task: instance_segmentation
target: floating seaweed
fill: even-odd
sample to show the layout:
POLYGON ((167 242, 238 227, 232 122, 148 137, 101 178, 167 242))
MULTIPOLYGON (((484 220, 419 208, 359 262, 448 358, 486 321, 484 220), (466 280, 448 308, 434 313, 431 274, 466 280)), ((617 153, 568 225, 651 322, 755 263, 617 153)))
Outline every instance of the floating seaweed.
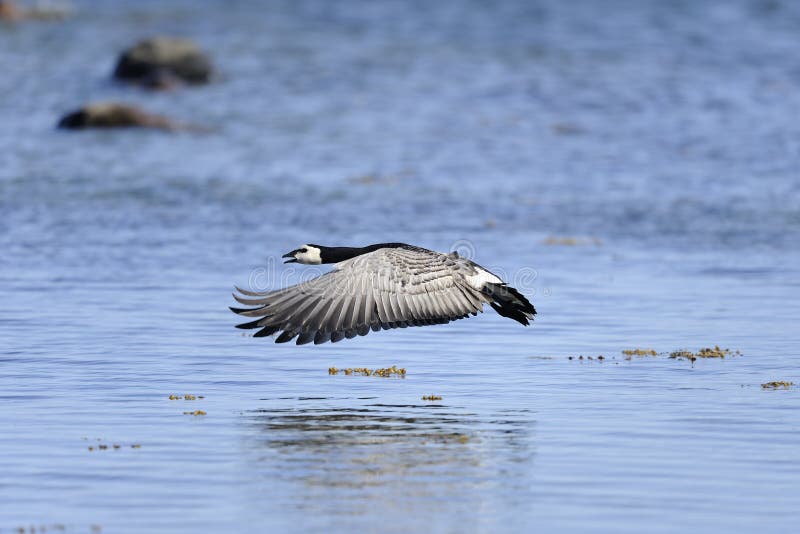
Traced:
POLYGON ((697 359, 694 353, 690 351, 686 350, 678 350, 670 353, 669 358, 674 359, 686 359, 693 362, 697 359))
MULTIPOLYGON (((705 347, 700 349, 696 352, 684 349, 677 350, 669 353, 663 352, 658 352, 654 349, 650 348, 640 348, 624 349, 621 352, 625 360, 632 360, 634 356, 641 357, 652 357, 669 355, 667 356, 672 359, 684 359, 694 363, 699 358, 724 358, 727 356, 741 356, 740 350, 733 350, 716 345, 712 347, 705 347)), ((567 356, 568 360, 604 360, 609 359, 603 355, 593 356, 588 356, 581 355, 577 356, 567 356)), ((610 359, 616 359, 612 356, 610 359)))
POLYGON ((629 360, 634 356, 640 356, 638 357, 649 356, 657 356, 658 353, 652 348, 644 349, 638 348, 633 349, 628 349, 622 350, 622 354, 629 360))
POLYGON ((712 348, 701 348, 696 355, 697 357, 704 358, 723 358, 730 355, 739 355, 741 354, 738 350, 734 352, 727 348, 723 349, 716 345, 712 348))
POLYGON ((442 396, 434 395, 424 395, 423 397, 422 395, 422 400, 427 401, 438 401, 442 400, 442 396))
POLYGON ((178 395, 173 394, 169 395, 169 400, 191 400, 204 399, 205 397, 201 395, 194 395, 190 394, 178 395))
POLYGON ((698 352, 694 353, 688 350, 683 349, 670 353, 669 358, 674 359, 686 359, 692 362, 696 361, 697 358, 724 358, 727 356, 737 356, 742 354, 739 350, 733 351, 726 348, 720 348, 717 344, 712 348, 701 348, 698 352))
POLYGON ((184 415, 203 416, 207 415, 207 412, 206 412, 202 410, 196 410, 194 411, 184 411, 183 413, 184 415))
MULTIPOLYGON (((50 531, 65 532, 67 527, 63 524, 57 523, 55 524, 43 525, 23 527, 22 526, 15 529, 12 531, 18 534, 27 534, 44 533, 50 531)), ((100 532, 99 530, 96 532, 100 532)))
MULTIPOLYGON (((110 445, 103 443, 99 443, 105 440, 97 437, 97 445, 87 447, 88 451, 92 452, 96 450, 100 451, 103 450, 119 450, 127 446, 120 443, 113 443, 110 445)), ((141 448, 141 444, 135 443, 128 446, 135 449, 141 448)), ((87 440, 89 439, 84 437, 83 440, 87 440)))
POLYGON ((405 378, 406 372, 406 368, 399 368, 395 365, 388 368, 370 369, 365 367, 340 369, 331 366, 328 370, 329 375, 336 375, 341 372, 346 375, 377 376, 386 378, 394 376, 401 378, 405 378))
POLYGON ((795 384, 790 381, 771 381, 773 382, 762 383, 761 386, 764 389, 788 389, 795 384))

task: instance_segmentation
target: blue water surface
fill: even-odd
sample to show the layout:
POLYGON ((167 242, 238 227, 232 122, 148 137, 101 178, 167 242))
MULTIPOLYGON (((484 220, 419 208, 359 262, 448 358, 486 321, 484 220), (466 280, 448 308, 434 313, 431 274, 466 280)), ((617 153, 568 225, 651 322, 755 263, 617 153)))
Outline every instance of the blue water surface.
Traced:
POLYGON ((41 526, 73 532, 713 532, 792 531, 800 518, 800 387, 767 391, 760 384, 778 379, 800 384, 800 174, 800 4, 786 0, 680 2, 642 1, 375 2, 279 1, 72 1, 70 16, 61 21, 25 21, 0 28, 0 533, 41 526), (540 315, 527 329, 492 312, 450 325, 383 332, 332 345, 295 347, 243 335, 228 307, 234 285, 273 289, 320 271, 280 263, 279 256, 303 243, 358 245, 399 240, 443 251, 456 249, 504 276, 532 299, 540 315), (109 80, 118 52, 142 37, 159 34, 190 36, 212 55, 218 74, 209 86, 153 92, 109 80), (140 130, 67 132, 54 129, 60 116, 86 103, 110 100, 132 103, 204 129, 174 133, 140 130), (392 367, 406 368, 405 379, 328 374, 328 367, 392 367), (667 353, 716 345, 740 352, 721 359, 676 360, 667 353), (621 350, 653 347, 660 355, 626 359, 621 350))

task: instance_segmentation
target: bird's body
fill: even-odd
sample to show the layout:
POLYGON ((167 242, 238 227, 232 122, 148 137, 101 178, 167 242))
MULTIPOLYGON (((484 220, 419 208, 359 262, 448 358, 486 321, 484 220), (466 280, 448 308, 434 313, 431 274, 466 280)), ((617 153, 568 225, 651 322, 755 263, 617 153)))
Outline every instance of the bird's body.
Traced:
POLYGON ((311 264, 335 263, 333 270, 314 279, 283 289, 263 293, 239 289, 240 294, 233 297, 240 303, 254 308, 231 308, 235 313, 258 319, 236 326, 245 329, 260 329, 253 336, 260 337, 282 332, 275 341, 281 343, 297 338, 297 344, 333 342, 379 330, 446 323, 482 312, 484 304, 488 304, 500 314, 527 325, 536 313, 532 304, 515 289, 507 285, 497 276, 468 259, 459 257, 457 253, 445 254, 402 243, 382 243, 359 248, 306 245, 285 255, 292 262, 311 264))

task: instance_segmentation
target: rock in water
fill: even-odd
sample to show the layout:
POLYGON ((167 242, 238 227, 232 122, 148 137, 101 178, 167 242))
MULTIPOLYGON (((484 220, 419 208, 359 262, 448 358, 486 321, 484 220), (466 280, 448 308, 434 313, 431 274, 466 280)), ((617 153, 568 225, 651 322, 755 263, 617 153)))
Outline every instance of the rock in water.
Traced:
POLYGON ((0 0, 0 21, 13 22, 32 20, 60 20, 65 18, 70 12, 69 6, 63 5, 45 3, 41 5, 36 5, 30 8, 20 7, 12 0, 0 0))
POLYGON ((87 105, 62 117, 58 124, 59 128, 69 129, 102 128, 145 127, 166 130, 175 130, 181 127, 165 116, 147 113, 136 107, 121 103, 105 102, 87 105))
POLYGON ((166 85, 170 85, 169 81, 174 79, 191 84, 205 84, 210 80, 212 69, 211 62, 208 56, 203 52, 191 40, 163 37, 156 37, 141 41, 121 54, 114 72, 114 77, 118 79, 132 81, 153 87, 162 88, 166 85))
POLYGON ((15 21, 21 19, 23 15, 22 11, 20 10, 12 0, 0 0, 0 20, 11 21, 15 21))

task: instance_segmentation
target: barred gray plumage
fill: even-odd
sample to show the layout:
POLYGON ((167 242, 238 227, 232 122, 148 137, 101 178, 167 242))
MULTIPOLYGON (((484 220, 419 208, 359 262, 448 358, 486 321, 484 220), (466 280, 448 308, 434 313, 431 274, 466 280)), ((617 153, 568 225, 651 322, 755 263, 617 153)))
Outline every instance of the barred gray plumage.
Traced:
POLYGON ((255 292, 238 288, 234 298, 240 303, 254 308, 230 308, 238 314, 258 319, 237 326, 246 329, 259 329, 255 337, 267 336, 280 332, 275 342, 282 343, 297 337, 296 344, 334 342, 383 329, 442 324, 482 312, 484 304, 489 304, 500 314, 526 325, 537 312, 527 299, 487 270, 455 253, 445 254, 409 245, 393 243, 376 245, 359 249, 349 249, 307 245, 286 255, 303 263, 329 263, 325 259, 350 258, 336 263, 332 271, 311 280, 280 290, 264 292, 255 292))

